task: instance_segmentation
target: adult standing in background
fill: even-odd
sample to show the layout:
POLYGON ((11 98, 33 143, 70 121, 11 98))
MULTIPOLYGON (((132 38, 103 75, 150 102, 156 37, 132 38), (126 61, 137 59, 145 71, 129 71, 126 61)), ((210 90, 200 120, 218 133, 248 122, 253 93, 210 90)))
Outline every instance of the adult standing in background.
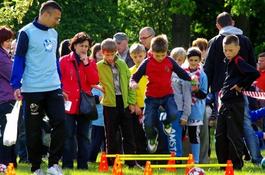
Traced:
POLYGON ((130 55, 129 51, 128 42, 128 38, 126 34, 122 32, 117 32, 119 33, 116 33, 113 37, 114 40, 117 45, 117 54, 119 57, 120 58, 125 61, 128 67, 129 68, 135 65, 134 64, 134 63, 130 55))
MULTIPOLYGON (((220 33, 209 41, 206 56, 206 61, 204 66, 204 70, 207 75, 208 79, 208 85, 210 88, 211 92, 215 97, 215 102, 212 116, 210 117, 210 121, 216 118, 217 114, 217 108, 218 94, 222 87, 225 79, 225 68, 223 48, 222 42, 224 37, 227 35, 232 34, 236 35, 239 39, 240 47, 239 53, 245 61, 254 67, 256 67, 256 63, 254 51, 252 44, 248 37, 243 35, 243 31, 238 28, 234 27, 235 22, 232 19, 231 15, 226 12, 222 12, 217 16, 216 21, 216 26, 220 33)), ((246 97, 245 98, 246 100, 244 118, 244 138, 251 155, 253 164, 260 164, 262 158, 259 146, 258 139, 251 125, 250 117, 248 113, 248 101, 246 97)))
POLYGON ((15 100, 14 95, 14 91, 11 85, 10 84, 10 78, 12 67, 12 62, 10 54, 9 56, 9 51, 11 47, 12 38, 14 37, 14 34, 10 28, 6 26, 0 26, 0 163, 4 163, 7 167, 9 163, 13 163, 15 167, 17 166, 15 149, 16 145, 8 146, 3 145, 3 136, 7 121, 7 119, 6 114, 11 113, 11 112, 16 101, 15 100))
POLYGON ((74 136, 76 131, 77 144, 78 148, 77 155, 77 169, 88 169, 87 161, 87 157, 89 152, 89 139, 88 135, 90 120, 79 114, 80 96, 80 92, 81 90, 86 93, 92 96, 91 89, 91 85, 97 84, 99 81, 97 68, 94 59, 90 59, 87 55, 89 50, 93 43, 93 41, 88 34, 84 32, 80 32, 75 35, 71 40, 70 45, 71 53, 62 57, 60 60, 60 64, 62 75, 61 81, 63 85, 63 90, 68 96, 71 103, 70 110, 66 111, 66 129, 65 133, 66 137, 62 162, 63 162, 63 168, 68 168, 73 169, 74 147, 74 136), (81 85, 81 89, 80 89, 79 82, 81 85))
POLYGON ((61 75, 59 64, 58 51, 59 40, 57 32, 53 28, 60 23, 62 9, 58 3, 54 1, 47 1, 42 4, 39 12, 39 16, 35 18, 33 22, 20 29, 18 37, 17 48, 15 52, 13 68, 11 78, 11 84, 15 90, 14 95, 16 100, 21 100, 23 97, 23 103, 26 131, 28 154, 28 158, 31 165, 31 172, 38 175, 44 175, 44 171, 39 168, 42 160, 42 153, 43 149, 41 127, 44 111, 49 118, 49 123, 52 129, 51 132, 51 140, 48 164, 47 174, 54 175, 64 175, 58 164, 63 152, 64 146, 65 124, 65 113, 64 100, 68 99, 67 95, 63 92, 62 92, 60 79, 61 75))
POLYGON ((152 38, 156 37, 155 36, 155 32, 153 28, 149 27, 145 27, 141 29, 139 33, 139 40, 144 46, 146 50, 146 53, 150 48, 150 46, 152 38))

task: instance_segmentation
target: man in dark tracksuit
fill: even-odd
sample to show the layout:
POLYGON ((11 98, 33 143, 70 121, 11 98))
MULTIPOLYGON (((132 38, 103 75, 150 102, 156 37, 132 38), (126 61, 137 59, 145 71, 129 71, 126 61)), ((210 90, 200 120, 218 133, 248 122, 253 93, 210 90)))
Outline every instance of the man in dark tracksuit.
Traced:
MULTIPOLYGON (((218 93, 222 86, 225 79, 225 65, 224 60, 225 56, 223 52, 223 48, 222 43, 224 37, 229 34, 233 34, 239 37, 240 48, 239 52, 241 57, 248 63, 254 67, 256 67, 256 61, 253 47, 251 42, 248 37, 244 36, 242 31, 238 28, 234 27, 235 22, 232 19, 229 13, 223 12, 217 16, 216 22, 216 26, 219 30, 219 34, 211 39, 208 46, 206 56, 206 60, 204 70, 208 78, 208 86, 210 87, 211 93, 213 93, 215 97, 215 103, 213 113, 210 118, 210 122, 216 118, 217 114, 217 109, 218 93)), ((252 164, 260 164, 262 157, 259 146, 259 142, 256 136, 252 127, 249 115, 245 115, 249 112, 247 108, 245 109, 244 124, 244 138, 248 149, 252 158, 252 164)))

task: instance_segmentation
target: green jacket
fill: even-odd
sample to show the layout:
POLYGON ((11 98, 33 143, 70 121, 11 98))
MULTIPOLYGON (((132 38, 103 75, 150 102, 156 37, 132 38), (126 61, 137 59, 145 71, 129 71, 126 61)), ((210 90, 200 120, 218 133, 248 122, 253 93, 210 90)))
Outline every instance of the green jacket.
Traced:
MULTIPOLYGON (((104 58, 103 60, 97 63, 97 67, 99 75, 99 80, 101 84, 102 87, 104 88, 105 92, 101 101, 101 104, 108 107, 116 107, 116 97, 114 87, 114 83, 112 71, 110 66, 104 58)), ((129 104, 133 104, 133 106, 136 102, 136 91, 130 89, 129 86, 130 79, 131 75, 129 70, 125 62, 116 56, 115 61, 117 67, 119 71, 120 79, 120 87, 121 89, 124 106, 124 108, 128 108, 129 104)))

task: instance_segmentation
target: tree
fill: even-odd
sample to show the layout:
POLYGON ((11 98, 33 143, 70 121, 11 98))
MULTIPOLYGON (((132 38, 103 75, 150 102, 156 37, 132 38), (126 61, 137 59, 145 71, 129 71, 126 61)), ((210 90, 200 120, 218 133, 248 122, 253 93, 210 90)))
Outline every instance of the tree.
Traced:
POLYGON ((26 13, 31 5, 32 5, 33 0, 22 0, 24 1, 18 0, 4 0, 0 5, 0 24, 3 25, 7 25, 12 28, 13 28, 16 23, 19 24, 20 24, 23 22, 23 18, 26 13))

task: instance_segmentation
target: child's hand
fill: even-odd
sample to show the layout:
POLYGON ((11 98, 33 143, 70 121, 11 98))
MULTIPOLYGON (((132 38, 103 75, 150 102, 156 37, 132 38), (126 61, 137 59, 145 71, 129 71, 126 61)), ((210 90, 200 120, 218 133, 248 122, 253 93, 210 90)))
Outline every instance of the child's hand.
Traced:
POLYGON ((129 87, 133 90, 140 88, 139 87, 139 86, 135 81, 131 81, 129 85, 129 87))
POLYGON ((180 124, 181 126, 185 126, 186 125, 186 121, 181 119, 180 120, 180 124))
POLYGON ((199 79, 198 81, 198 76, 194 75, 192 75, 191 78, 191 84, 194 85, 198 85, 199 79))
POLYGON ((129 110, 132 111, 129 113, 133 114, 135 111, 135 105, 130 104, 129 106, 129 110))
POLYGON ((198 85, 192 85, 191 88, 192 92, 193 92, 197 93, 199 90, 198 85))
POLYGON ((235 85, 229 89, 231 90, 235 89, 236 91, 241 92, 243 87, 239 87, 236 85, 235 85))
POLYGON ((91 87, 99 90, 103 93, 105 93, 105 92, 104 88, 98 85, 91 85, 91 87))
POLYGON ((135 105, 135 111, 136 115, 142 115, 142 111, 140 107, 137 105, 135 105))

